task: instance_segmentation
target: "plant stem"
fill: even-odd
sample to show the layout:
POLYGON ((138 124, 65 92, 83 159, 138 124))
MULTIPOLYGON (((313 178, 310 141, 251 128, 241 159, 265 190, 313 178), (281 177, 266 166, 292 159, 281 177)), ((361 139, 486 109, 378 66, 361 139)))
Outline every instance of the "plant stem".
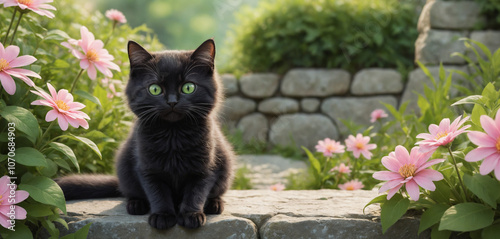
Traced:
POLYGON ((460 185, 464 194, 464 198, 466 202, 470 200, 469 199, 465 189, 465 187, 464 185, 458 169, 456 161, 452 153, 451 148, 452 147, 448 147, 448 151, 452 159, 457 175, 460 185))
POLYGON ((73 81, 70 91, 70 93, 72 93, 75 87, 78 80, 82 74, 84 70, 85 69, 81 69, 80 71, 73 81))
POLYGON ((49 125, 45 131, 39 139, 40 140, 36 143, 35 148, 39 149, 38 148, 39 146, 42 141, 56 122, 56 120, 55 120, 53 121, 52 121, 50 125, 49 125))
POLYGON ((14 30, 11 40, 9 44, 11 45, 13 42, 15 38, 15 35, 20 24, 20 22, 24 13, 21 10, 20 15, 17 22, 15 27, 14 30))
POLYGON ((12 16, 10 23, 10 24, 7 31, 3 41, 5 45, 6 43, 7 45, 7 39, 13 24, 15 17, 15 16, 17 13, 17 8, 15 8, 15 9, 12 16))
POLYGON ((357 163, 358 158, 355 158, 353 164, 353 168, 351 174, 350 180, 352 180, 356 177, 355 176, 356 171, 357 163))

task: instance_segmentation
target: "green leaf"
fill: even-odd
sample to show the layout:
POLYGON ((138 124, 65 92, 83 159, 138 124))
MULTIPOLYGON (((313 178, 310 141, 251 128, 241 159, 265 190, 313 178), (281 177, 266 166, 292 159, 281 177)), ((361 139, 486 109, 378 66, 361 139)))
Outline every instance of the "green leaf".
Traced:
POLYGON ((482 99, 482 96, 480 95, 472 95, 470 96, 469 96, 459 100, 451 105, 452 106, 454 106, 464 104, 474 104, 478 102, 478 101, 482 99))
POLYGON ((446 211, 441 219, 439 230, 464 231, 472 231, 484 228, 492 224, 494 218, 495 212, 489 207, 482 204, 476 203, 462 203, 451 207, 446 211))
POLYGON ((36 118, 31 112, 21 107, 15 106, 5 106, 0 112, 0 116, 6 119, 7 122, 15 124, 15 128, 20 131, 26 134, 27 138, 34 144, 38 138, 40 129, 36 118))
POLYGON ((381 203, 382 204, 386 202, 387 200, 387 196, 385 193, 384 195, 380 195, 373 199, 365 205, 363 209, 363 214, 365 209, 365 208, 369 206, 370 205, 377 203, 381 203))
POLYGON ((89 139, 84 137, 76 136, 71 134, 67 134, 65 135, 59 136, 62 138, 66 138, 74 140, 80 142, 84 144, 94 151, 99 157, 101 159, 103 158, 99 149, 95 143, 89 139))
POLYGON ((486 111, 481 105, 477 104, 475 104, 471 114, 471 120, 474 124, 479 126, 481 125, 480 120, 480 116, 483 115, 487 115, 486 111))
POLYGON ((483 239, 498 239, 498 238, 500 234, 500 223, 496 223, 491 225, 490 226, 483 229, 481 235, 483 239))
POLYGON ((418 233, 419 234, 428 228, 440 222, 442 216, 446 210, 450 207, 449 205, 439 204, 435 204, 424 212, 421 217, 418 233))
POLYGON ((55 142, 51 142, 49 145, 54 149, 64 154, 73 164, 77 169, 78 172, 80 172, 80 169, 79 164, 75 155, 72 149, 66 145, 61 143, 55 142))
POLYGON ((401 196, 400 194, 395 194, 392 198, 382 205, 381 210, 381 221, 383 233, 387 232, 387 229, 399 220, 406 212, 410 204, 410 200, 401 196))
POLYGON ((90 227, 92 223, 90 223, 84 226, 80 229, 74 233, 73 234, 69 234, 60 238, 61 239, 86 239, 88 235, 90 227))
POLYGON ((20 221, 16 221, 15 227, 15 231, 12 231, 8 229, 1 227, 0 228, 0 234, 2 238, 17 239, 33 239, 33 236, 29 228, 20 221))
POLYGON ((302 148, 306 153, 312 166, 317 174, 318 175, 320 175, 321 171, 321 166, 319 160, 315 158, 313 154, 306 148, 303 145, 302 148))
POLYGON ((81 90, 75 90, 74 93, 75 94, 94 103, 100 106, 101 106, 101 103, 99 99, 91 94, 85 91, 81 90))
POLYGON ((41 167, 37 168, 41 175, 49 177, 52 177, 57 173, 58 169, 58 165, 52 160, 48 159, 47 161, 46 159, 47 165, 46 167, 41 167))
POLYGON ((23 147, 16 149, 15 154, 16 154, 14 158, 15 159, 17 163, 28 166, 39 166, 46 167, 48 166, 45 158, 44 155, 37 150, 33 148, 29 147, 23 147))
POLYGON ((486 203, 492 207, 496 209, 497 205, 496 201, 500 198, 500 182, 492 178, 493 177, 477 174, 471 176, 465 173, 463 178, 465 186, 471 191, 478 197, 486 203))
POLYGON ((439 226, 437 225, 436 225, 432 227, 431 234, 431 239, 449 239, 452 232, 448 230, 439 230, 439 226))
POLYGON ((54 214, 51 207, 53 207, 48 205, 37 203, 29 203, 31 204, 26 204, 22 207, 27 211, 27 215, 29 215, 35 217, 43 217, 47 216, 52 215, 54 214))
POLYGON ((431 199, 439 203, 448 203, 450 199, 451 191, 451 190, 448 184, 442 181, 441 181, 434 182, 434 183, 436 187, 436 190, 432 191, 429 196, 431 199))
POLYGON ((66 213, 66 207, 64 195, 61 189, 58 184, 51 179, 47 177, 41 176, 34 176, 24 181, 24 176, 21 184, 19 185, 19 189, 29 192, 31 198, 38 202, 55 206, 62 210, 65 215, 66 213))

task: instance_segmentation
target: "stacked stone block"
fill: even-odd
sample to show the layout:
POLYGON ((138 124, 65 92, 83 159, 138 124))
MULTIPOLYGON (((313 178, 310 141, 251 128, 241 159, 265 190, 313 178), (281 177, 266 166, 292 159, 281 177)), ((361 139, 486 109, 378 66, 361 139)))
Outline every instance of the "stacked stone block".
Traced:
MULTIPOLYGON (((477 30, 486 20, 481 14, 481 7, 476 1, 470 0, 456 0, 452 1, 434 0, 428 0, 421 13, 418 24, 419 36, 416 42, 415 60, 419 61, 427 66, 431 74, 438 80, 439 64, 442 63, 448 74, 453 71, 461 71, 469 74, 471 69, 466 65, 466 61, 462 58, 458 56, 452 56, 453 53, 457 52, 465 55, 475 60, 475 55, 465 47, 463 38, 468 38, 485 44, 492 52, 500 47, 500 31, 488 30, 477 30)), ((409 74, 407 86, 402 98, 401 102, 410 101, 408 109, 417 112, 419 111, 417 103, 418 93, 423 93, 424 84, 432 88, 431 83, 422 70, 417 68, 409 74)), ((461 85, 467 84, 464 78, 455 73, 453 76, 453 83, 461 85)), ((453 95, 458 92, 452 92, 453 95)))
POLYGON ((287 72, 284 76, 268 73, 247 74, 238 79, 231 75, 227 74, 221 76, 226 91, 226 100, 223 110, 223 119, 224 125, 233 130, 240 130, 243 134, 243 139, 247 141, 255 140, 267 142, 276 145, 292 145, 313 148, 318 140, 326 138, 338 139, 347 133, 347 128, 342 124, 341 119, 352 121, 356 123, 369 125, 370 113, 375 109, 384 107, 382 102, 396 107, 403 90, 403 80, 399 72, 393 69, 382 69, 374 68, 362 70, 353 76, 349 72, 338 69, 293 69, 287 72))

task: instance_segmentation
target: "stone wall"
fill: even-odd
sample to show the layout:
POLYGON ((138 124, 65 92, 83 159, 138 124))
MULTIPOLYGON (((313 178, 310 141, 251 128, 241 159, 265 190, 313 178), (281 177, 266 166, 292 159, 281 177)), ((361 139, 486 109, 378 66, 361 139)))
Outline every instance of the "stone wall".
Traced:
MULTIPOLYGON (((484 44, 493 52, 500 47, 500 31, 496 30, 486 29, 478 30, 478 27, 485 22, 485 18, 479 14, 481 10, 479 4, 472 0, 458 0, 454 1, 432 0, 428 0, 421 13, 418 24, 419 36, 416 42, 415 60, 427 65, 432 75, 437 79, 439 70, 439 64, 442 63, 447 71, 458 70, 469 73, 471 69, 466 65, 466 61, 462 58, 458 56, 452 56, 452 53, 457 52, 474 59, 475 55, 465 47, 464 42, 461 38, 469 38, 484 44)), ((430 86, 430 82, 425 75, 420 69, 415 69, 408 77, 407 89, 412 89, 417 92, 423 92, 423 85, 426 84, 430 86)), ((403 95, 402 101, 410 101, 410 109, 418 109, 417 102, 417 96, 411 91, 407 90, 403 95)), ((465 84, 464 78, 457 74, 453 74, 453 80, 454 84, 465 84)))
MULTIPOLYGON (((247 141, 256 140, 268 142, 272 144, 304 146, 312 149, 317 141, 326 137, 336 139, 345 138, 347 131, 341 119, 351 121, 357 124, 370 125, 370 112, 377 108, 385 108, 381 102, 398 107, 403 102, 409 101, 408 111, 418 113, 417 93, 423 93, 424 85, 431 86, 431 82, 421 69, 417 68, 404 77, 396 69, 367 68, 353 74, 340 69, 293 69, 282 76, 270 73, 257 73, 245 75, 238 79, 231 75, 222 75, 227 97, 223 112, 223 121, 227 128, 240 130, 243 134, 243 139, 247 141)), ((465 37, 484 43, 492 52, 500 47, 500 31, 488 30, 475 30, 485 19, 480 14, 480 7, 476 2, 465 0, 450 1, 428 0, 423 8, 419 19, 418 28, 420 34, 415 44, 415 60, 421 62, 427 66, 431 74, 438 80, 439 64, 443 63, 447 72, 457 70, 469 73, 469 68, 463 59, 451 53, 458 52, 474 58, 460 39, 465 37)), ((465 79, 458 74, 453 74, 453 84, 465 84, 465 79)))
POLYGON ((347 131, 340 119, 350 120, 358 124, 369 124, 370 114, 374 109, 385 108, 381 103, 397 106, 404 87, 403 78, 399 72, 393 69, 370 68, 360 71, 353 75, 346 71, 338 69, 292 69, 282 76, 270 73, 257 73, 244 75, 239 79, 227 74, 221 76, 226 89, 226 99, 223 111, 223 120, 225 125, 232 129, 241 130, 244 140, 257 140, 282 145, 289 145, 293 143, 298 146, 313 147, 317 141, 326 137, 337 139, 347 131))

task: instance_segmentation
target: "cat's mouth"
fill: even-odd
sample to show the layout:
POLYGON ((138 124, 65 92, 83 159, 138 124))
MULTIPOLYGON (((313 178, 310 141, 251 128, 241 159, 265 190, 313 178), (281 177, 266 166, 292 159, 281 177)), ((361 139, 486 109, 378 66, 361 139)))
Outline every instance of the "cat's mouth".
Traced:
POLYGON ((184 118, 184 114, 181 113, 174 110, 170 110, 166 112, 165 111, 162 115, 161 113, 161 118, 167 121, 172 122, 178 121, 184 118))

